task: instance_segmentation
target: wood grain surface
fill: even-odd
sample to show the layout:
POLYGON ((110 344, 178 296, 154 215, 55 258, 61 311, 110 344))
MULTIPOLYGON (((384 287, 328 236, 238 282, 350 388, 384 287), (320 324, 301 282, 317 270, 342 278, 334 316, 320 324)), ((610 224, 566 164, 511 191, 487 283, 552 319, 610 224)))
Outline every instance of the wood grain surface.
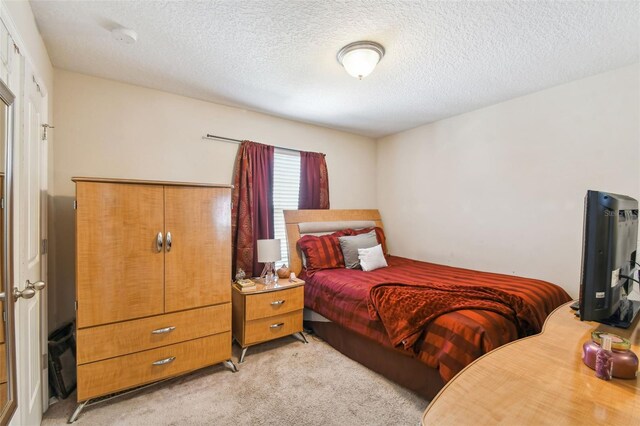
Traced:
POLYGON ((236 341, 242 346, 247 346, 244 344, 245 338, 245 295, 239 290, 234 287, 232 291, 232 334, 236 341))
POLYGON ((304 300, 304 281, 300 280, 296 287, 282 289, 275 291, 271 289, 258 293, 244 293, 234 286, 232 291, 233 317, 233 335, 240 345, 244 347, 268 341, 302 331, 302 327, 304 300), (271 302, 285 300, 283 304, 271 306, 271 302), (273 324, 283 324, 277 327, 271 327, 273 324))
POLYGON ((634 353, 640 354, 640 336, 637 319, 632 329, 626 330, 614 328, 593 322, 581 322, 569 307, 571 302, 558 308, 548 317, 541 334, 515 341, 490 352, 469 365, 444 386, 425 411, 422 421, 423 425, 456 425, 472 423, 476 425, 577 425, 598 424, 621 425, 640 424, 640 390, 638 378, 630 380, 618 379, 607 381, 596 378, 595 372, 584 364, 581 359, 583 343, 589 340, 593 330, 607 331, 630 339, 634 353))
POLYGON ((129 179, 111 178, 89 177, 72 177, 71 180, 77 183, 80 182, 114 183, 128 183, 142 185, 151 185, 174 186, 189 186, 206 187, 229 188, 233 188, 234 185, 224 184, 189 182, 170 181, 152 180, 129 179))
POLYGON ((304 287, 301 286, 280 291, 246 295, 246 318, 247 321, 269 317, 289 312, 300 310, 304 308, 304 287))
POLYGON ((76 178, 77 211, 76 216, 76 295, 78 302, 78 330, 77 339, 78 385, 77 398, 81 401, 170 377, 231 358, 231 313, 229 280, 231 263, 230 186, 194 185, 171 182, 133 181, 117 179, 76 178), (169 357, 176 358, 164 365, 152 365, 154 361, 169 357), (175 327, 166 333, 151 333, 168 327, 175 327), (167 243, 169 231, 172 237, 171 248, 167 243), (162 236, 161 245, 156 244, 160 232, 162 236))
POLYGON ((78 303, 77 319, 79 328, 160 314, 164 312, 164 252, 156 250, 156 235, 164 230, 164 187, 154 185, 140 185, 82 182, 76 184, 77 207, 76 218, 76 292, 78 303))
POLYGON ((231 303, 224 304, 157 316, 77 330, 77 363, 82 364, 150 349, 223 332, 231 331, 231 303), (153 335, 152 331, 162 329, 168 327, 176 327, 171 332, 153 335))
MULTIPOLYGON (((7 348, 5 343, 1 344, 0 345, 0 383, 6 383, 7 381, 7 358, 6 354, 7 348)), ((0 407, 2 407, 1 403, 0 407)))
POLYGON ((231 349, 231 332, 227 332, 133 354, 78 366, 77 378, 78 382, 78 402, 98 396, 178 375, 220 362, 230 357, 231 349), (171 357, 175 357, 174 361, 164 365, 152 365, 154 361, 162 360, 171 357))
POLYGON ((169 312, 231 301, 229 281, 231 274, 231 261, 230 190, 226 188, 207 188, 165 187, 165 230, 172 235, 172 245, 170 251, 166 247, 165 262, 165 311, 169 312))
POLYGON ((303 311, 300 310, 279 315, 245 322, 244 341, 240 343, 243 347, 275 339, 293 334, 302 331, 303 315, 303 311), (277 327, 274 326, 283 324, 277 327))
POLYGON ((6 382, 4 383, 0 383, 0 408, 1 406, 4 410, 4 407, 8 400, 8 390, 7 392, 8 386, 6 382))

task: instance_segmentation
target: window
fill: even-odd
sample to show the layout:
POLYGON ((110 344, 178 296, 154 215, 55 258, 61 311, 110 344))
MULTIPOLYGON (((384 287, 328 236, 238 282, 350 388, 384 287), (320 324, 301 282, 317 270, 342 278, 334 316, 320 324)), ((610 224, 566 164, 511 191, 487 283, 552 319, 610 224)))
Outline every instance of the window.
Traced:
POLYGON ((274 180, 273 193, 274 215, 274 238, 281 240, 281 261, 278 265, 285 264, 289 266, 285 223, 284 222, 283 210, 294 210, 298 209, 298 203, 300 180, 300 156, 298 152, 280 149, 276 148, 274 152, 274 180))

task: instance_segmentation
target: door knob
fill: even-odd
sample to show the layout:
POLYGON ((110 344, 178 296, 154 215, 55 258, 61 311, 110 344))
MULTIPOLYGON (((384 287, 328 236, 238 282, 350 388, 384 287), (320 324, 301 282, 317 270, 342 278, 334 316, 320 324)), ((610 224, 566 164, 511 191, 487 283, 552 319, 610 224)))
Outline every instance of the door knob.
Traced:
POLYGON ((36 281, 35 283, 31 283, 28 279, 26 282, 26 288, 30 288, 34 290, 38 291, 42 290, 46 286, 45 282, 41 281, 36 281))
POLYGON ((16 301, 20 298, 29 299, 35 296, 36 292, 36 290, 30 287, 25 288, 22 292, 17 288, 19 287, 14 287, 13 293, 14 301, 16 301))

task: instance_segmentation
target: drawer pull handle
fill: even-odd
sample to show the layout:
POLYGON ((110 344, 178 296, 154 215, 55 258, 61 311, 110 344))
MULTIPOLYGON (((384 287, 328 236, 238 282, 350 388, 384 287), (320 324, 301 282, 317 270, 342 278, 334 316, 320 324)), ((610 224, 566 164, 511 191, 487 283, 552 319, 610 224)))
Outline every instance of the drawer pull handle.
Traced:
POLYGON ((278 328, 283 326, 285 324, 283 323, 278 323, 270 325, 270 328, 278 328))
POLYGON ((174 330, 175 330, 176 327, 174 326, 170 326, 168 327, 162 328, 154 330, 150 333, 155 334, 163 334, 168 333, 174 330))
POLYGON ((153 362, 152 365, 157 366, 168 364, 174 361, 177 358, 174 356, 172 356, 167 358, 153 362))
POLYGON ((271 305, 280 305, 284 304, 285 300, 278 300, 271 302, 271 305))

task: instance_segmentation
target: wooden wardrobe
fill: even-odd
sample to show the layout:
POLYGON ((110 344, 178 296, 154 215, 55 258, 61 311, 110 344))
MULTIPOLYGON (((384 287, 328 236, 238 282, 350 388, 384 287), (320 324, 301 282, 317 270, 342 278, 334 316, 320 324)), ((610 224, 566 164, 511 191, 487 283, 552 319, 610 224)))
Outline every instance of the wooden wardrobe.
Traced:
POLYGON ((77 322, 77 397, 79 402, 174 376, 231 359, 231 239, 230 206, 231 190, 229 186, 183 183, 89 178, 72 178, 76 185, 76 300, 77 322))

